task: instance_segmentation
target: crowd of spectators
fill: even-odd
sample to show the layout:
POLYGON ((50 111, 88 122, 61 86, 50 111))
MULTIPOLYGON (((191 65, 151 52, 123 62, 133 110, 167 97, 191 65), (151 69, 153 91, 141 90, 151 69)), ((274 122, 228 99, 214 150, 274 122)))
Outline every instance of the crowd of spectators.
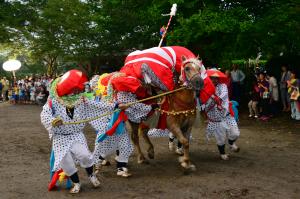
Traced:
MULTIPOLYGON (((300 120, 300 97, 299 93, 300 81, 297 75, 297 72, 293 70, 288 70, 287 65, 282 65, 281 70, 280 81, 277 80, 273 72, 260 69, 255 72, 255 80, 252 82, 250 91, 249 92, 249 100, 248 104, 249 114, 249 118, 255 118, 260 119, 265 121, 277 115, 281 112, 290 112, 292 119, 296 120, 300 120), (279 109, 282 107, 282 110, 279 109)), ((228 84, 228 90, 230 99, 235 101, 240 102, 244 87, 245 74, 234 64, 232 71, 225 71, 225 73, 229 79, 228 84)))
POLYGON ((1 78, 0 88, 1 92, 0 101, 8 101, 12 104, 37 104, 41 105, 45 103, 49 94, 49 85, 52 80, 53 79, 47 76, 35 76, 37 77, 31 76, 26 76, 25 78, 17 79, 10 81, 7 80, 6 77, 1 78))

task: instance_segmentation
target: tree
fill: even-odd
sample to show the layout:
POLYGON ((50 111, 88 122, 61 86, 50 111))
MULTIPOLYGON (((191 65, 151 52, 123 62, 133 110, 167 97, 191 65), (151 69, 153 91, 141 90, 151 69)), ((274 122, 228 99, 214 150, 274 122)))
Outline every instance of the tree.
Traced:
POLYGON ((204 5, 201 9, 189 16, 180 16, 177 26, 175 27, 173 32, 169 37, 170 41, 169 44, 178 44, 188 46, 195 51, 199 52, 200 56, 210 64, 216 63, 225 64, 229 64, 232 59, 255 57, 258 52, 262 52, 265 58, 269 58, 282 52, 286 54, 293 54, 299 57, 299 20, 299 3, 295 0, 288 1, 278 0, 267 1, 267 0, 240 1, 228 0, 222 0, 220 1, 193 1, 195 4, 204 5))
POLYGON ((235 0, 155 0, 151 1, 129 0, 112 0, 108 1, 90 0, 38 0, 6 1, 0 0, 1 9, 0 18, 3 22, 0 27, 0 43, 9 45, 17 52, 23 55, 28 63, 44 63, 49 73, 53 73, 70 63, 78 63, 84 66, 90 66, 93 71, 101 71, 100 65, 107 65, 114 66, 109 70, 116 70, 123 64, 125 55, 136 49, 143 49, 159 45, 159 29, 168 22, 168 17, 161 16, 162 13, 169 13, 173 2, 178 4, 177 14, 173 19, 166 38, 168 45, 182 45, 189 48, 203 59, 207 65, 218 63, 229 65, 233 59, 254 58, 258 52, 262 53, 265 59, 270 59, 281 54, 299 56, 300 41, 299 36, 299 11, 300 7, 297 0, 245 0, 241 1, 235 0))

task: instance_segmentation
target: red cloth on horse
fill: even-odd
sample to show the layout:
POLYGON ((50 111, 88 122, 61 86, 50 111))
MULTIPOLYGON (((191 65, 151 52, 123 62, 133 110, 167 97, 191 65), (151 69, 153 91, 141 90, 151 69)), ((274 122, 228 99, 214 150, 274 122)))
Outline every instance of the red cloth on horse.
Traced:
POLYGON ((114 74, 115 73, 111 73, 109 74, 103 78, 102 77, 101 83, 102 85, 107 86, 110 79, 114 74))
MULTIPOLYGON (((161 115, 160 115, 157 127, 159 129, 163 129, 163 130, 167 128, 167 114, 165 113, 161 113, 161 115)), ((161 106, 161 110, 163 110, 168 111, 169 109, 169 104, 168 100, 165 100, 161 106)))
MULTIPOLYGON (((145 88, 142 87, 141 83, 137 78, 130 76, 118 76, 120 77, 115 77, 111 82, 112 85, 114 90, 128 92, 136 94, 138 98, 145 98, 146 96, 146 92, 145 88)), ((101 80, 101 84, 105 86, 107 86, 110 79, 113 75, 114 73, 111 74, 101 80)))
POLYGON ((173 74, 172 69, 175 68, 176 72, 180 74, 182 65, 182 56, 188 59, 197 57, 189 50, 183 47, 179 46, 169 46, 171 47, 166 47, 158 48, 160 47, 155 47, 141 51, 134 51, 128 55, 125 61, 125 65, 121 68, 120 72, 122 72, 128 75, 133 76, 139 79, 143 79, 142 68, 142 64, 147 64, 150 69, 154 74, 167 89, 168 90, 174 90, 173 74))
MULTIPOLYGON (((176 72, 180 74, 181 72, 182 64, 183 62, 182 57, 185 57, 185 59, 189 59, 196 58, 196 56, 188 49, 184 47, 178 46, 173 46, 169 47, 170 49, 171 47, 174 51, 176 55, 176 62, 175 66, 176 72)), ((167 47, 166 47, 163 48, 169 48, 167 47)))
POLYGON ((145 97, 146 95, 146 90, 142 87, 141 83, 137 78, 130 76, 122 76, 114 78, 111 82, 112 84, 114 89, 118 91, 121 91, 133 93, 137 95, 137 97, 145 97))

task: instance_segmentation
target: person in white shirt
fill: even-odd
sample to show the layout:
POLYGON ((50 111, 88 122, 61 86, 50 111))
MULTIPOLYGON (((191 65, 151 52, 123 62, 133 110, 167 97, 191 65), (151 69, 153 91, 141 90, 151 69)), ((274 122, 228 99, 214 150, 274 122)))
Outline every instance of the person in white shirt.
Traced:
POLYGON ((276 115, 278 112, 279 93, 278 88, 277 80, 276 79, 272 73, 273 72, 269 72, 267 76, 267 77, 269 84, 270 100, 270 105, 271 113, 272 115, 276 115))
POLYGON ((245 78, 245 74, 240 70, 239 70, 237 65, 235 64, 233 64, 233 68, 231 72, 232 86, 232 100, 234 100, 240 102, 241 90, 241 86, 243 83, 245 78))

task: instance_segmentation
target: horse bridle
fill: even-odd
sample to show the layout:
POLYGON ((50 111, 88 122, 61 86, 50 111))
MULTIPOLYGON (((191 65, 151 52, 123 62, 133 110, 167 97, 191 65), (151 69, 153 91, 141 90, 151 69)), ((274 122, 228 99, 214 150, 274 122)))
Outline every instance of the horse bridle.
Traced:
POLYGON ((192 63, 190 64, 195 64, 194 62, 190 61, 187 62, 183 64, 185 65, 183 65, 181 74, 183 77, 183 82, 186 82, 187 84, 186 86, 193 89, 194 90, 198 90, 198 88, 197 88, 192 84, 192 80, 198 75, 202 75, 201 74, 200 72, 196 72, 194 75, 193 74, 191 78, 187 78, 185 71, 185 68, 187 64, 192 63))

